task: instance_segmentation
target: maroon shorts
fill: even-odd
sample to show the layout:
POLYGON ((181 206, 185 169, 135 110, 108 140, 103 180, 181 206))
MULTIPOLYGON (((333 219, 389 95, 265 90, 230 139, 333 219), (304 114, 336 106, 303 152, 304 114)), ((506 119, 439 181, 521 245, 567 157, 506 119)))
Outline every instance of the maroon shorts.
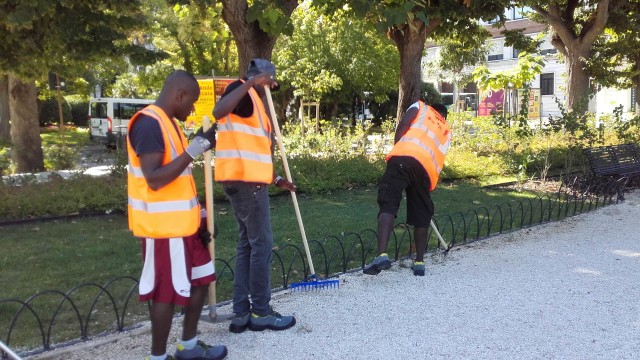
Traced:
POLYGON ((215 280, 215 269, 209 253, 197 235, 187 237, 163 239, 142 238, 142 251, 144 264, 139 285, 140 301, 152 301, 162 303, 170 303, 182 306, 189 306, 191 287, 207 285, 215 280))

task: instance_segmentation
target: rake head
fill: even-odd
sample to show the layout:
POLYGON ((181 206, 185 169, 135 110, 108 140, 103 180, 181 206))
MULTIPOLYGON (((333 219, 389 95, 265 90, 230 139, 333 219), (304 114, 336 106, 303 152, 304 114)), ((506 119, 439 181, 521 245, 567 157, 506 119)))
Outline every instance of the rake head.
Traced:
POLYGON ((339 288, 339 283, 340 283, 339 279, 319 280, 313 274, 310 280, 296 283, 292 283, 290 286, 292 290, 297 291, 306 291, 321 290, 333 288, 339 288))

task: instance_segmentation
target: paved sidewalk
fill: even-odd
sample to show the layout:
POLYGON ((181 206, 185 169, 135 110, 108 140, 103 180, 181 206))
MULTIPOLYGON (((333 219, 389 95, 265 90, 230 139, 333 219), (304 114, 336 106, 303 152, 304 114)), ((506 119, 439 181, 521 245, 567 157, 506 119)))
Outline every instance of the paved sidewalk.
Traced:
MULTIPOLYGON (((339 289, 300 293, 280 293, 272 303, 282 314, 295 314, 299 323, 291 329, 281 332, 247 332, 240 334, 229 334, 226 324, 202 324, 200 338, 208 342, 228 345, 228 359, 334 359, 338 360, 419 359, 639 359, 640 350, 640 192, 627 195, 627 202, 565 220, 491 238, 456 248, 442 262, 435 258, 428 260, 426 277, 414 277, 405 264, 398 264, 376 276, 368 276, 361 273, 344 275, 339 289)), ((33 357, 40 359, 141 359, 149 352, 150 337, 148 325, 134 332, 100 339, 33 357)), ((174 324, 169 351, 174 352, 180 329, 174 324)), ((228 306, 219 312, 229 312, 228 306)))

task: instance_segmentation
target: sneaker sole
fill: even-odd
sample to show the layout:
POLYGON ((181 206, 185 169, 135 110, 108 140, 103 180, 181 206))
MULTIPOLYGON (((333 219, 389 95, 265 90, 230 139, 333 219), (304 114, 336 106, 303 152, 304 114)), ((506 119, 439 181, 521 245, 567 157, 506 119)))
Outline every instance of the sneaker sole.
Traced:
POLYGON ((379 274, 382 270, 387 270, 391 268, 391 261, 387 260, 372 266, 363 270, 363 273, 369 275, 375 275, 379 274))
POLYGON ((278 327, 271 325, 257 325, 250 322, 248 326, 251 331, 262 331, 267 329, 277 331, 285 330, 290 328, 294 326, 296 323, 295 317, 292 322, 288 325, 285 327, 278 327))
POLYGON ((235 333, 241 333, 245 331, 249 326, 248 322, 247 324, 243 325, 240 325, 230 324, 229 329, 230 332, 235 333))

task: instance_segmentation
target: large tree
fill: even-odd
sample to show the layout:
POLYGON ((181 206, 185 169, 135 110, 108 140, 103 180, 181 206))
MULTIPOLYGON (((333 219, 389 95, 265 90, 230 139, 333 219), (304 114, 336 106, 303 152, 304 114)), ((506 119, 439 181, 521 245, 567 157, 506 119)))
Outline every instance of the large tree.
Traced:
MULTIPOLYGON (((268 59, 272 59, 272 53, 278 37, 281 33, 292 34, 293 28, 290 18, 292 13, 299 4, 299 0, 217 0, 223 4, 222 16, 234 36, 238 53, 239 76, 243 76, 251 59, 257 57, 268 59)), ((210 0, 192 0, 195 2, 209 4, 210 0)))
MULTIPOLYGON (((592 56, 588 61, 589 71, 594 80, 599 84, 610 87, 627 88, 635 86, 636 90, 640 88, 640 0, 632 0, 617 12, 610 14, 610 20, 604 33, 594 45, 592 56)), ((640 92, 636 91, 635 104, 636 115, 640 115, 640 92)))
POLYGON ((292 19, 296 31, 290 36, 286 35, 279 38, 274 54, 274 62, 282 70, 279 77, 286 85, 292 84, 294 95, 307 101, 321 101, 328 117, 336 117, 339 104, 352 104, 354 96, 364 99, 366 91, 367 98, 380 102, 388 100, 387 94, 393 91, 398 77, 399 60, 393 44, 370 24, 361 19, 352 19, 342 10, 330 15, 323 15, 319 10, 312 7, 308 3, 302 5, 293 12, 292 19))
POLYGON ((456 29, 470 28, 477 26, 476 19, 490 20, 502 14, 507 3, 506 1, 445 0, 441 1, 419 0, 408 1, 400 0, 313 0, 317 5, 322 6, 328 12, 333 12, 346 7, 347 11, 374 24, 390 38, 395 44, 400 56, 400 77, 399 82, 398 119, 412 102, 418 100, 421 86, 421 63, 427 37, 431 35, 446 36, 456 29))
POLYGON ((94 0, 34 0, 28 1, 0 0, 0 75, 7 74, 11 124, 12 156, 18 172, 28 172, 44 170, 43 154, 39 134, 36 98, 35 80, 44 78, 50 71, 66 76, 83 72, 99 59, 144 51, 133 46, 127 41, 127 37, 132 29, 143 25, 144 16, 140 11, 140 1, 94 0))
POLYGON ((586 65, 586 61, 591 55, 593 45, 605 29, 610 20, 610 16, 618 11, 630 1, 628 0, 563 0, 541 1, 525 0, 518 3, 531 7, 538 16, 532 16, 532 19, 542 23, 548 24, 551 31, 552 44, 565 59, 567 72, 567 91, 566 106, 571 109, 586 98, 591 93, 590 82, 590 74, 586 65))

